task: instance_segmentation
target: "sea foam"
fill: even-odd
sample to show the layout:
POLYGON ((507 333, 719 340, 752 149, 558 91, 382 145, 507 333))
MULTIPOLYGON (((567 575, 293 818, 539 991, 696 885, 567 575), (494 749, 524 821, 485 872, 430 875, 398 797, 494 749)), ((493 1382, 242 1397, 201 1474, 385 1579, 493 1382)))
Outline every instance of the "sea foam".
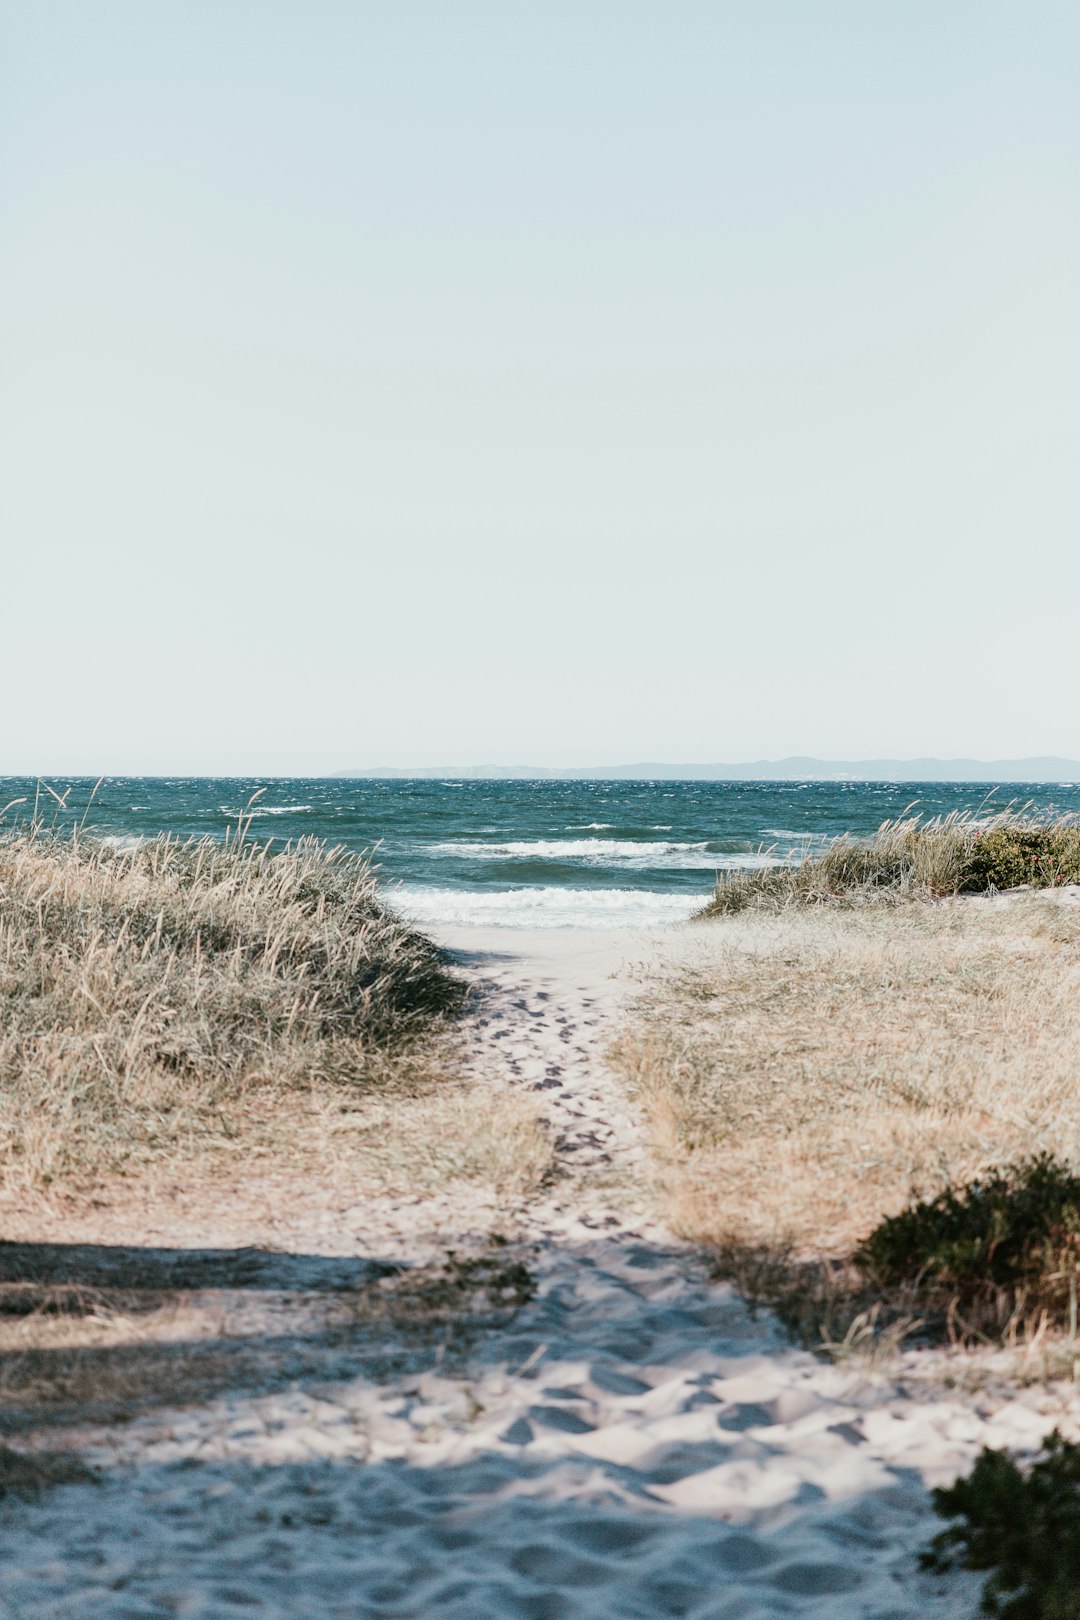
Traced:
POLYGON ((754 869, 778 864, 776 856, 762 851, 729 853, 712 850, 708 842, 682 842, 651 840, 590 839, 558 839, 440 842, 429 847, 430 853, 472 860, 582 862, 592 865, 623 865, 639 869, 660 866, 707 870, 754 869))
POLYGON ((646 928, 684 922, 705 902, 703 896, 630 889, 584 889, 554 886, 532 886, 503 890, 466 890, 406 885, 384 891, 389 902, 411 921, 429 926, 646 928))

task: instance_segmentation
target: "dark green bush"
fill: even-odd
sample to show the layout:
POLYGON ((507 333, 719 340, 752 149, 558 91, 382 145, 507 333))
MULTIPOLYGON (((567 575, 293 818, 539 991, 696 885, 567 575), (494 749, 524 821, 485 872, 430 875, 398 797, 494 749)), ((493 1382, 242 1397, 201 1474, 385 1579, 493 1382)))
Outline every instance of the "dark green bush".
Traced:
POLYGON ((984 1449, 969 1476, 933 1493, 935 1508, 943 1517, 959 1521, 940 1532, 923 1558, 924 1565, 941 1570, 960 1564, 968 1569, 992 1571, 984 1589, 982 1611, 1001 1620, 1080 1620, 1080 1447, 1055 1432, 1047 1440, 1044 1454, 1026 1473, 1004 1452, 984 1449))
POLYGON ((1005 890, 1028 884, 1038 888, 1080 882, 1080 829, 1073 827, 1044 827, 998 826, 975 835, 963 863, 960 887, 963 892, 983 892, 990 888, 1005 890))
POLYGON ((1080 1177, 1049 1154, 992 1172, 962 1188, 948 1188, 933 1199, 920 1202, 881 1222, 856 1250, 854 1260, 883 1289, 915 1285, 924 1291, 950 1294, 960 1309, 984 1316, 988 1305, 998 1317, 1020 1310, 1046 1310, 1059 1321, 1074 1312, 1080 1261, 1080 1177))

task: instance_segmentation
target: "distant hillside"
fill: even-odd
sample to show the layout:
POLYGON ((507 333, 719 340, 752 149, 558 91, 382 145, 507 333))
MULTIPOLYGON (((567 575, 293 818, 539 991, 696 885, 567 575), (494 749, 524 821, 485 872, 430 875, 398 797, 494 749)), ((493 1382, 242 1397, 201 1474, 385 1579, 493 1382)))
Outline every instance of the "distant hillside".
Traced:
POLYGON ((407 778, 464 779, 658 780, 834 780, 1009 783, 1080 782, 1080 762, 1058 757, 1036 757, 1009 760, 935 759, 833 761, 797 756, 776 760, 761 760, 732 764, 670 764, 650 763, 574 768, 493 765, 398 768, 380 767, 340 772, 341 777, 377 779, 407 778))

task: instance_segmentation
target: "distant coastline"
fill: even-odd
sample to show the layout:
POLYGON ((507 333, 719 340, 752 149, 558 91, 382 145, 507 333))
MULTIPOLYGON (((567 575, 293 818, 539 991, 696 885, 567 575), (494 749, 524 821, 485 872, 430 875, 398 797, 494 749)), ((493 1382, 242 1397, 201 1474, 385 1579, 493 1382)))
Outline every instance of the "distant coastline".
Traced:
POLYGON ((799 756, 739 763, 686 764, 638 763, 625 765, 567 768, 486 765, 400 768, 376 767, 340 771, 338 779, 576 780, 769 781, 802 781, 969 782, 979 784, 1080 782, 1080 761, 1053 756, 987 761, 962 758, 877 759, 856 761, 835 761, 799 756))

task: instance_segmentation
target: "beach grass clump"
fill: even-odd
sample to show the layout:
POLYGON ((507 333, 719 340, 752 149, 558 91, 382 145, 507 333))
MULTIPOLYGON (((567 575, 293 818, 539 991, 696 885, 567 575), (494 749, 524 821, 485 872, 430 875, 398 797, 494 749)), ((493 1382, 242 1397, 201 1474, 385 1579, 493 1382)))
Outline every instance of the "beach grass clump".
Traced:
POLYGON ((402 921, 379 898, 373 867, 362 857, 309 841, 277 853, 241 839, 184 841, 164 836, 124 847, 79 836, 56 837, 32 827, 0 838, 0 1185, 39 1185, 120 1165, 214 1131, 228 1134, 230 1107, 293 1087, 378 1085, 410 1063, 461 1004, 463 989, 433 944, 402 921))
POLYGON ((1005 811, 992 818, 959 812, 926 820, 915 814, 884 823, 872 838, 839 837, 820 855, 806 855, 796 862, 725 874, 699 918, 719 916, 753 907, 779 909, 794 905, 860 905, 1009 890, 1025 886, 1045 888, 1080 882, 1080 823, 1068 816, 1045 821, 1024 812, 1005 811))
POLYGON ((1026 1469, 1005 1452, 984 1448, 969 1475, 933 1492, 934 1507, 942 1517, 954 1521, 938 1534, 923 1559, 924 1566, 943 1572, 958 1565, 971 1570, 990 1572, 982 1595, 982 1611, 1001 1620, 1077 1620, 1080 1615, 1080 1446, 1055 1431, 1049 1435, 1040 1456, 1026 1469))
POLYGON ((993 1330, 1020 1316, 1030 1319, 1040 1312, 1051 1324, 1077 1332, 1077 1288, 1080 1281, 1080 1176, 1048 1152, 1027 1160, 990 1170, 960 1188, 948 1186, 931 1199, 916 1201, 878 1223, 856 1249, 853 1258, 877 1289, 887 1293, 909 1288, 928 1303, 947 1301, 949 1313, 969 1331, 993 1330))

